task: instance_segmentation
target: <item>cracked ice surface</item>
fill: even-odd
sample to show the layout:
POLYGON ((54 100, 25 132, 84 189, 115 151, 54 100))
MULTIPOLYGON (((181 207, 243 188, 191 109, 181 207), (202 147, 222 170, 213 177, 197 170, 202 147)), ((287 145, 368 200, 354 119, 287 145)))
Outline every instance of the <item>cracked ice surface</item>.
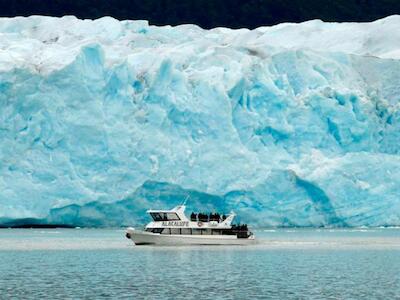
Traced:
MULTIPOLYGON (((400 30, 400 16, 393 16, 370 23, 327 23, 316 21, 259 28, 251 31, 220 28, 205 30, 193 25, 155 27, 144 21, 120 21, 110 18, 79 20, 74 17, 53 18, 36 16, 27 18, 0 18, 0 218, 45 217, 52 208, 74 204, 83 205, 90 202, 109 203, 128 198, 134 206, 149 205, 133 197, 143 186, 158 189, 159 185, 145 185, 149 181, 170 183, 171 203, 164 203, 168 208, 177 204, 174 200, 175 186, 223 199, 222 209, 233 209, 246 220, 259 225, 294 225, 303 226, 338 225, 361 226, 400 225, 400 30)), ((105 218, 93 209, 93 218, 105 218)))

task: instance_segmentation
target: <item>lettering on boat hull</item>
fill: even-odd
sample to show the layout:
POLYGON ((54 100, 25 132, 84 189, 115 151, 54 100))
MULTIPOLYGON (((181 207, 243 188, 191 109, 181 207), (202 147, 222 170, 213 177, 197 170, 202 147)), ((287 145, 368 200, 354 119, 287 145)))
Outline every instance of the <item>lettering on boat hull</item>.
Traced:
POLYGON ((183 227, 187 227, 189 226, 189 222, 187 221, 163 221, 162 224, 162 226, 172 226, 183 227))

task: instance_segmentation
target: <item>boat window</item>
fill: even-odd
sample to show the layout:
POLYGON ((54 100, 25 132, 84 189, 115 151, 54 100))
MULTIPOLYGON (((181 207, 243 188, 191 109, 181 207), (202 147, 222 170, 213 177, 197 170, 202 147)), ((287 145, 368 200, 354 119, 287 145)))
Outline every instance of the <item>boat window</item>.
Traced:
POLYGON ((171 220, 180 220, 180 219, 176 213, 167 213, 167 217, 168 221, 171 220))
POLYGON ((202 230, 200 229, 194 229, 196 228, 192 229, 192 234, 195 235, 201 235, 202 234, 202 230))
POLYGON ((162 217, 160 213, 150 213, 150 214, 152 217, 154 221, 163 221, 163 215, 162 217))
POLYGON ((180 229, 178 228, 170 228, 171 232, 170 234, 172 234, 179 235, 180 233, 180 229))
POLYGON ((223 235, 235 235, 236 233, 230 229, 223 229, 221 233, 223 235))
POLYGON ((189 228, 182 228, 181 230, 181 234, 186 235, 190 235, 191 233, 191 229, 189 228))
POLYGON ((212 233, 211 229, 202 229, 203 231, 203 233, 201 234, 206 235, 211 235, 212 233))
POLYGON ((154 233, 162 233, 163 229, 164 228, 153 228, 151 231, 154 233))
POLYGON ((163 234, 172 234, 170 232, 170 228, 164 228, 162 232, 160 233, 163 234))
POLYGON ((159 212, 161 213, 155 212, 150 213, 154 221, 171 221, 180 220, 180 219, 176 213, 167 213, 159 212))

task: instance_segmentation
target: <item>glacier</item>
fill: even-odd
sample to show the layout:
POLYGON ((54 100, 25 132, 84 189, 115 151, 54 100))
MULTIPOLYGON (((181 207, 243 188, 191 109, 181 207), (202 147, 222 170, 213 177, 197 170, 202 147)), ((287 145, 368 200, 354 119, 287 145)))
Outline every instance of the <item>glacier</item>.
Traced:
POLYGON ((220 28, 205 31, 196 25, 152 26, 146 21, 119 21, 109 17, 92 20, 80 20, 72 16, 59 18, 32 16, 0 19, 0 223, 25 218, 35 218, 59 224, 82 226, 114 226, 146 223, 143 214, 147 208, 171 208, 180 203, 189 195, 188 209, 205 209, 234 210, 242 220, 256 226, 399 226, 400 220, 400 16, 393 16, 370 23, 327 23, 317 20, 296 24, 287 23, 253 30, 220 28))

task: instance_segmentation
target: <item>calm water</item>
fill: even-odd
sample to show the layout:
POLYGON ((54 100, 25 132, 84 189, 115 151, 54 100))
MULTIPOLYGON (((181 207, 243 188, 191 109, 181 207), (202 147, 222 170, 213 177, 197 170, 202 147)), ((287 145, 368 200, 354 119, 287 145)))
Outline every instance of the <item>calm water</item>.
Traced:
POLYGON ((125 299, 400 299, 400 229, 342 230, 265 230, 255 231, 260 243, 254 246, 174 247, 155 247, 147 246, 135 247, 129 240, 125 239, 123 230, 73 229, 53 230, 7 230, 0 230, 0 299, 97 299, 102 298, 125 299))

